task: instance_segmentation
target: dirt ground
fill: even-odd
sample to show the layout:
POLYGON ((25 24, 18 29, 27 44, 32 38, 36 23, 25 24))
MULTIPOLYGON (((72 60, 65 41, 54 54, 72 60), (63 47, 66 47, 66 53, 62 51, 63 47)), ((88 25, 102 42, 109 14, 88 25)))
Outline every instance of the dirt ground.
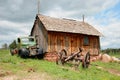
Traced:
MULTIPOLYGON (((51 76, 46 73, 41 73, 43 72, 40 73, 39 71, 39 73, 31 69, 30 69, 27 71, 22 71, 21 69, 21 72, 17 72, 15 75, 13 72, 9 71, 7 71, 0 69, 0 80, 54 80, 50 77, 51 76)), ((102 70, 107 71, 112 74, 119 76, 120 76, 120 72, 114 69, 108 69, 98 66, 97 67, 97 68, 102 70)))
POLYGON ((96 67, 102 70, 107 71, 112 74, 119 76, 120 76, 120 72, 118 70, 112 69, 108 69, 98 66, 96 67))
POLYGON ((0 80, 52 80, 52 78, 48 75, 45 73, 29 72, 25 72, 22 74, 21 72, 20 75, 12 73, 13 72, 8 71, 4 71, 0 70, 0 80))

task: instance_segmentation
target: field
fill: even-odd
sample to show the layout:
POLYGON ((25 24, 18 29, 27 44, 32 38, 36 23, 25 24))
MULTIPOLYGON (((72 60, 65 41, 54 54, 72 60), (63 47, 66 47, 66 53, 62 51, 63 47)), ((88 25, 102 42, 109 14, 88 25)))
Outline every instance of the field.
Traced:
MULTIPOLYGON (((120 63, 110 63, 96 62, 92 62, 89 68, 87 69, 83 69, 80 64, 79 68, 80 69, 76 71, 71 67, 67 65, 63 66, 59 66, 52 62, 44 61, 45 60, 33 59, 22 59, 16 56, 11 56, 9 52, 9 50, 0 50, 0 80, 120 80, 120 63)), ((120 56, 120 55, 118 55, 116 56, 120 56)))

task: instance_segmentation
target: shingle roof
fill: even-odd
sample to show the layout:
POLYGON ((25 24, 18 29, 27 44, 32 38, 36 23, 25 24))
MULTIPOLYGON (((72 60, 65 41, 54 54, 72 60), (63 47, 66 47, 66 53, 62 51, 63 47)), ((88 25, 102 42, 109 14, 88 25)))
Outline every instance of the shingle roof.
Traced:
POLYGON ((65 32, 73 33, 77 33, 89 35, 102 36, 102 34, 92 26, 85 22, 80 21, 82 22, 78 21, 69 19, 63 19, 55 18, 47 16, 46 16, 39 14, 38 16, 41 21, 47 30, 50 31, 65 32))

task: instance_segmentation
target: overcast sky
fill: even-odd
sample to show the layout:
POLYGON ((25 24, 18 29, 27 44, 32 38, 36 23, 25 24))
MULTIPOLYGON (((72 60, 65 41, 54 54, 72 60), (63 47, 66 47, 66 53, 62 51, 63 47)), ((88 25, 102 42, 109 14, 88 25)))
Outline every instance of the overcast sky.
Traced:
MULTIPOLYGON (((85 17, 85 21, 93 26, 98 30, 105 36, 103 37, 101 37, 101 47, 102 49, 109 48, 120 48, 120 0, 40 0, 40 14, 60 18, 64 18, 75 19, 80 21, 82 20, 82 16, 84 13, 85 17)), ((37 13, 37 0, 0 0, 0 46, 5 43, 9 44, 10 43, 18 37, 21 36, 25 36, 29 35, 35 19, 35 17, 37 13)))

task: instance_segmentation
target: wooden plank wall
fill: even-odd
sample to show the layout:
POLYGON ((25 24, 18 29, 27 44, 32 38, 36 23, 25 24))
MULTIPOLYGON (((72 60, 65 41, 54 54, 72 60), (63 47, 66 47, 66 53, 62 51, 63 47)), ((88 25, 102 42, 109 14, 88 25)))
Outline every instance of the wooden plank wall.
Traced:
POLYGON ((89 45, 86 46, 83 44, 84 40, 83 42, 84 36, 85 36, 87 35, 77 34, 68 33, 56 32, 48 32, 48 47, 47 52, 51 52, 55 51, 60 52, 62 49, 66 49, 69 56, 71 53, 77 52, 79 47, 84 48, 84 51, 90 51, 90 54, 93 55, 97 55, 99 51, 100 47, 99 42, 99 37, 97 36, 88 36, 89 40, 89 45))
POLYGON ((36 40, 38 44, 40 49, 44 51, 42 52, 45 53, 47 49, 48 43, 47 45, 48 40, 47 42, 48 37, 47 32, 43 25, 39 20, 40 19, 36 19, 33 30, 31 34, 33 36, 37 36, 36 39, 36 40))

